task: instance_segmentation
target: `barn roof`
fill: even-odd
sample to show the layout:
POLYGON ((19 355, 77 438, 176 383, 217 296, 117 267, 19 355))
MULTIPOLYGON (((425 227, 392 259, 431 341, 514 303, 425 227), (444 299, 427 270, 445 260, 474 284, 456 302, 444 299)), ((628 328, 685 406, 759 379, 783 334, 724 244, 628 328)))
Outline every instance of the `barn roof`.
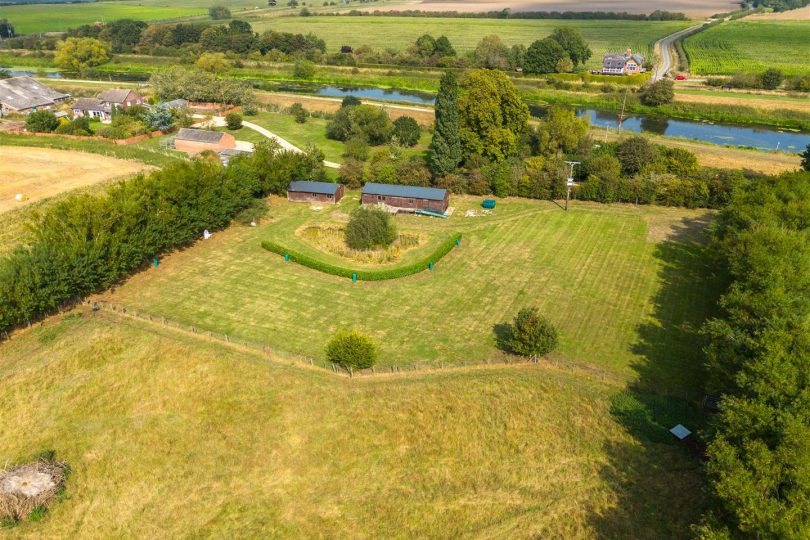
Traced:
POLYGON ((127 89, 112 89, 108 90, 105 90, 98 94, 98 98, 104 102, 117 103, 123 103, 127 97, 132 91, 127 89))
POLYGON ((210 131, 191 128, 181 128, 176 135, 176 140, 180 140, 214 144, 218 144, 226 133, 220 132, 210 131))
POLYGON ((443 201, 447 193, 445 189, 399 185, 371 183, 366 183, 363 188, 362 193, 366 195, 392 196, 397 197, 421 199, 443 201))
POLYGON ((288 191, 320 194, 329 195, 335 195, 337 191, 339 184, 327 182, 307 181, 292 181, 288 187, 288 191))
POLYGON ((70 95, 57 92, 47 86, 42 84, 30 77, 24 76, 7 78, 0 81, 0 102, 15 110, 23 110, 45 105, 51 105, 59 100, 68 98, 70 95))

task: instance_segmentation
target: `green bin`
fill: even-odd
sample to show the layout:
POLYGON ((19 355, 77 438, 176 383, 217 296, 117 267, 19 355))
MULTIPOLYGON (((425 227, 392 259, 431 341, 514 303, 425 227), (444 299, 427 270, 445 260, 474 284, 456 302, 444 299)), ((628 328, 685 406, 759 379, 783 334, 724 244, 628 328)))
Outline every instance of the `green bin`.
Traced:
POLYGON ((485 209, 494 209, 496 205, 496 201, 493 199, 484 199, 482 203, 482 207, 485 209))

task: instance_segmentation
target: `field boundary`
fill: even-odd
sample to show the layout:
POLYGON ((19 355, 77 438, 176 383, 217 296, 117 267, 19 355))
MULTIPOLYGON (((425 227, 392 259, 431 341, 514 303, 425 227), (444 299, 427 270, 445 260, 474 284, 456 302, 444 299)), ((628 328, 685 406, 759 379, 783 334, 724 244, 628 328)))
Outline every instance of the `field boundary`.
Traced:
POLYGON ((381 366, 358 370, 348 369, 326 360, 299 354, 261 343, 235 337, 222 332, 213 332, 199 328, 194 325, 179 322, 140 310, 129 309, 123 305, 95 299, 84 299, 80 305, 108 318, 128 319, 148 324, 202 340, 211 342, 238 350, 258 354, 269 361, 302 369, 309 369, 347 379, 359 378, 365 379, 422 374, 428 372, 459 372, 510 367, 526 367, 532 364, 541 364, 545 367, 580 371, 596 377, 603 382, 621 382, 616 376, 599 368, 565 360, 556 355, 526 357, 504 354, 494 358, 473 362, 458 362, 423 365, 416 364, 381 366))
POLYGON ((5 134, 40 137, 61 138, 72 140, 85 140, 107 142, 117 145, 128 145, 143 141, 170 133, 170 131, 163 132, 159 130, 148 133, 139 135, 124 139, 112 139, 96 136, 88 136, 52 133, 32 132, 21 130, 8 130, 3 132, 5 134))
POLYGON ((356 270, 326 263, 318 260, 314 257, 290 249, 274 241, 267 240, 260 242, 263 249, 284 256, 286 261, 291 261, 320 272, 361 281, 378 281, 401 278, 420 273, 426 270, 432 270, 434 265, 446 255, 455 247, 460 247, 462 237, 461 233, 457 233, 444 241, 428 256, 413 263, 393 268, 377 270, 356 270))

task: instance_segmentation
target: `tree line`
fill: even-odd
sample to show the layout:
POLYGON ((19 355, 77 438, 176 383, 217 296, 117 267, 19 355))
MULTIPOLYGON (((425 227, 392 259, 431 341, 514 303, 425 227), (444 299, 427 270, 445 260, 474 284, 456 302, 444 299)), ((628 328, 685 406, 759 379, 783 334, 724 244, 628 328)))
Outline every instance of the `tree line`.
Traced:
POLYGON ((353 10, 343 13, 325 13, 320 15, 349 16, 380 16, 403 17, 476 18, 501 19, 543 19, 592 20, 643 20, 653 21, 688 20, 685 14, 678 12, 672 12, 661 10, 655 10, 649 14, 633 14, 625 12, 599 11, 513 11, 509 9, 504 9, 499 11, 472 12, 444 11, 403 10, 399 11, 365 11, 353 10))
POLYGON ((707 392, 720 396, 720 410, 709 429, 708 461, 706 469, 714 505, 696 528, 697 536, 708 539, 755 538, 760 539, 810 538, 810 349, 810 172, 797 172, 748 182, 739 188, 718 218, 713 241, 718 254, 718 270, 728 275, 728 288, 719 303, 720 315, 706 324, 708 369, 707 392))
MULTIPOLYGON (((700 167, 694 155, 687 150, 656 145, 637 135, 619 142, 594 145, 590 137, 588 119, 579 119, 571 109, 551 106, 541 121, 531 126, 529 110, 514 85, 504 73, 494 70, 475 70, 458 77, 453 71, 442 77, 435 107, 435 122, 431 141, 426 158, 405 154, 398 136, 391 142, 392 125, 381 108, 353 103, 345 104, 328 125, 327 135, 346 142, 344 161, 339 172, 340 181, 355 189, 368 181, 419 186, 443 187, 454 193, 554 199, 565 196, 569 171, 566 160, 580 161, 574 175, 578 182, 573 191, 575 198, 609 203, 620 202, 718 208, 727 203, 735 187, 745 179, 741 171, 700 167), (388 142, 386 147, 373 149, 388 142)), ((396 122, 412 125, 401 118, 396 122)))
POLYGON ((224 227, 241 211, 249 208, 257 198, 270 193, 284 194, 290 180, 323 180, 322 154, 316 151, 301 153, 281 151, 277 145, 263 143, 252 156, 232 158, 227 168, 222 166, 216 156, 174 163, 161 170, 120 182, 102 195, 76 195, 59 202, 35 217, 30 225, 34 235, 30 243, 16 248, 0 262, 0 331, 5 331, 30 322, 91 293, 106 289, 123 278, 147 265, 152 258, 194 242, 205 229, 213 230, 224 227))

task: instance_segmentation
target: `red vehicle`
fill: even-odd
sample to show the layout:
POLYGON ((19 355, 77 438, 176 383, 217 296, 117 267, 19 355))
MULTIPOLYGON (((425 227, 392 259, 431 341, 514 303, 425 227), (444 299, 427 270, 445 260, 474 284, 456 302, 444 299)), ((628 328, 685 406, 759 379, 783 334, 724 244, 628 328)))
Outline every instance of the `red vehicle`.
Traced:
POLYGON ((687 80, 687 76, 683 74, 678 74, 675 78, 676 81, 682 81, 687 80))

